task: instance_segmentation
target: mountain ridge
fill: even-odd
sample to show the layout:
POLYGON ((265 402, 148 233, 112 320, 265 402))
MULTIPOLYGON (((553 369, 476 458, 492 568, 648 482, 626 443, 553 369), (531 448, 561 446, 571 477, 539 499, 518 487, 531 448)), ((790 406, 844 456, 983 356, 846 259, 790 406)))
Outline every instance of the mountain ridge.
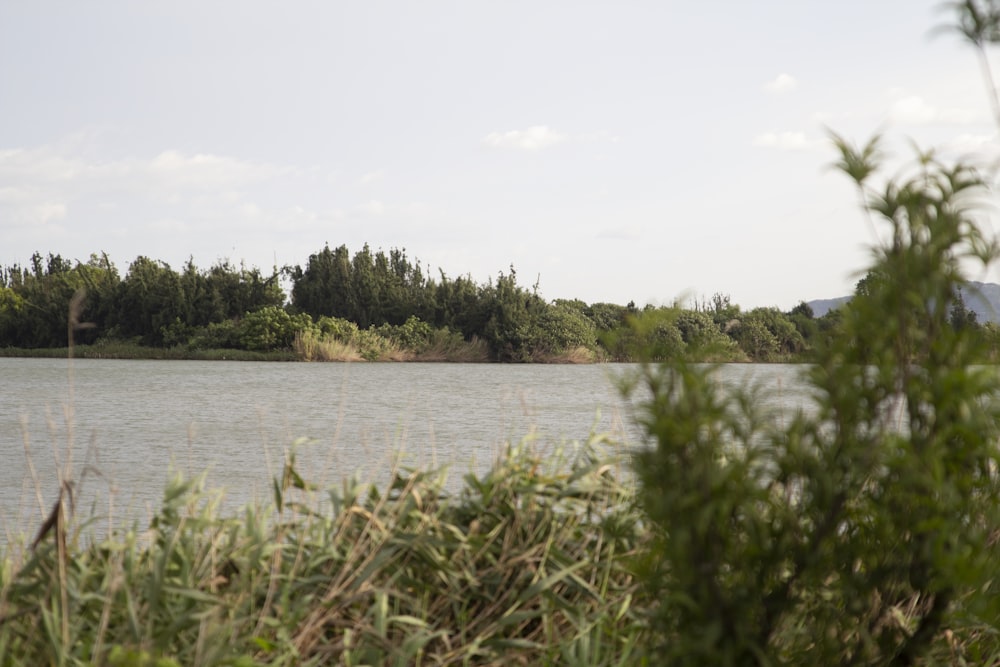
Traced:
MULTIPOLYGON (((969 281, 962 293, 963 298, 968 309, 976 313, 978 322, 1000 322, 1000 284, 975 281, 969 281)), ((817 299, 805 302, 812 308, 815 317, 821 317, 830 311, 839 307, 850 300, 851 295, 826 299, 817 299)))

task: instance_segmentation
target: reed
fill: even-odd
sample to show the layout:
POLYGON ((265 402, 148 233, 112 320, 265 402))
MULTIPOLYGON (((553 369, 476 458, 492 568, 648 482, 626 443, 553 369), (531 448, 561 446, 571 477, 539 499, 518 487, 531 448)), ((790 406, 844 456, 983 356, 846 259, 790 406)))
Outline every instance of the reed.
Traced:
POLYGON ((434 361, 480 363, 488 362, 490 358, 488 346, 483 340, 475 337, 469 341, 463 340, 461 336, 444 330, 434 330, 425 344, 417 350, 414 360, 428 362, 434 361))
POLYGON ((452 335, 447 332, 434 332, 426 342, 415 348, 402 345, 391 338, 384 337, 373 332, 365 330, 347 338, 315 334, 311 332, 297 335, 292 348, 299 359, 306 361, 331 361, 338 362, 361 361, 476 362, 485 362, 489 360, 489 352, 485 343, 479 339, 465 341, 459 336, 452 335))
POLYGON ((99 539, 89 530, 93 517, 75 520, 59 504, 53 524, 21 558, 8 551, 0 566, 0 664, 225 665, 264 664, 625 664, 637 657, 643 632, 635 601, 641 597, 627 564, 644 539, 629 485, 623 481, 619 457, 599 437, 584 445, 541 457, 528 441, 509 448, 486 475, 466 475, 460 492, 446 493, 444 470, 397 470, 384 488, 349 480, 334 488, 316 489, 298 473, 292 454, 274 484, 274 499, 230 517, 219 511, 219 494, 206 490, 199 479, 174 478, 166 487, 161 507, 148 526, 123 529, 99 539))
POLYGON ((363 360, 359 350, 350 343, 331 338, 321 338, 310 333, 302 335, 297 335, 293 344, 294 351, 303 361, 359 361, 363 360))

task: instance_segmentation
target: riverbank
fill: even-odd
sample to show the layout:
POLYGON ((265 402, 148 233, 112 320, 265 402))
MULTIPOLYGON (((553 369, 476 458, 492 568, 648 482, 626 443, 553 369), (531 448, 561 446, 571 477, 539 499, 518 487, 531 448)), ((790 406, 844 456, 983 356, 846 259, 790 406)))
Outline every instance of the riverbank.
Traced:
POLYGON ((192 349, 180 347, 164 348, 149 347, 122 343, 111 343, 98 345, 78 345, 71 349, 67 347, 26 349, 22 348, 0 348, 0 358, 66 358, 70 357, 88 359, 171 360, 186 360, 209 361, 221 360, 252 361, 301 361, 300 356, 292 351, 261 352, 232 349, 192 349))
MULTIPOLYGON (((434 347, 412 350, 386 344, 377 348, 359 348, 346 343, 320 342, 298 342, 293 350, 267 351, 255 351, 235 349, 206 349, 183 347, 151 347, 125 343, 102 343, 94 345, 77 345, 72 348, 0 348, 0 358, 61 358, 151 360, 238 361, 271 361, 282 362, 305 361, 350 362, 360 361, 401 362, 485 363, 491 360, 484 345, 474 342, 446 347, 434 347)), ((540 357, 531 363, 562 364, 584 364, 610 361, 583 347, 562 353, 540 357)))

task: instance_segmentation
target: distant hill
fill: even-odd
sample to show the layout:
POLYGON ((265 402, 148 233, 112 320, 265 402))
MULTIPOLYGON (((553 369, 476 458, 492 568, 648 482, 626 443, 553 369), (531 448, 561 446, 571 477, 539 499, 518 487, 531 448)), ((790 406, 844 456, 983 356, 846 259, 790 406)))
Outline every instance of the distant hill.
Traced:
POLYGON ((850 296, 828 299, 819 299, 806 302, 811 308, 815 317, 821 317, 830 311, 839 307, 850 300, 850 296))
MULTIPOLYGON (((971 281, 963 293, 966 307, 975 312, 979 322, 1000 322, 1000 284, 971 281)), ((815 317, 820 317, 850 300, 850 295, 836 298, 811 300, 807 302, 812 309, 815 317)))

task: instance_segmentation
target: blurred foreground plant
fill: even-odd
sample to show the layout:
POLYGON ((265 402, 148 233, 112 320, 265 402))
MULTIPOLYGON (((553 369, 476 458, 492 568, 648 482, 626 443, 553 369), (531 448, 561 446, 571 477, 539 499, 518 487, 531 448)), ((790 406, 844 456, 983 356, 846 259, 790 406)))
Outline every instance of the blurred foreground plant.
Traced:
POLYGON ((685 665, 852 664, 1000 664, 1000 566, 996 546, 1000 523, 997 476, 1000 377, 995 368, 970 365, 982 355, 968 329, 950 325, 950 306, 965 284, 961 270, 964 264, 988 265, 997 258, 997 247, 977 230, 971 205, 982 184, 970 169, 922 159, 914 175, 887 181, 877 192, 868 185, 880 167, 877 138, 859 151, 835 136, 843 171, 857 182, 871 214, 888 224, 892 240, 875 249, 870 275, 878 277, 844 309, 840 331, 818 351, 810 371, 811 405, 781 420, 763 412, 753 390, 724 391, 714 380, 713 368, 679 360, 641 366, 630 387, 642 386, 643 418, 652 446, 636 456, 641 501, 655 532, 655 545, 643 559, 643 577, 660 602, 650 613, 657 639, 650 648, 655 663, 685 665))

